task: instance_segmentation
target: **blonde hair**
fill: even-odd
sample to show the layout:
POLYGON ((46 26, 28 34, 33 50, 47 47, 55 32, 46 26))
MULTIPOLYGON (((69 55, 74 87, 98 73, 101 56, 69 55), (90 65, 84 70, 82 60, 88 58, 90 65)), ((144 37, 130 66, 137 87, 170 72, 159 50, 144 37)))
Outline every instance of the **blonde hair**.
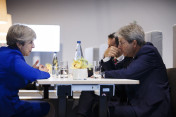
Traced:
POLYGON ((23 24, 16 24, 12 25, 9 29, 6 37, 7 45, 12 47, 16 47, 16 43, 18 42, 22 45, 26 44, 25 43, 25 42, 34 40, 35 38, 36 40, 36 32, 35 34, 34 30, 23 24))

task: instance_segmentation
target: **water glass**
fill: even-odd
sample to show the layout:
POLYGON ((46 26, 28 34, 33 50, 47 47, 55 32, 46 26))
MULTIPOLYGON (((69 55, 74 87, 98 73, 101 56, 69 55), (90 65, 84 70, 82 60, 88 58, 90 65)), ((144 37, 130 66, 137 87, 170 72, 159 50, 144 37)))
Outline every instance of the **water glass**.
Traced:
POLYGON ((60 61, 59 68, 59 72, 60 78, 68 78, 68 62, 66 61, 60 61))
POLYGON ((101 71, 99 61, 93 61, 93 74, 95 78, 101 78, 101 71))

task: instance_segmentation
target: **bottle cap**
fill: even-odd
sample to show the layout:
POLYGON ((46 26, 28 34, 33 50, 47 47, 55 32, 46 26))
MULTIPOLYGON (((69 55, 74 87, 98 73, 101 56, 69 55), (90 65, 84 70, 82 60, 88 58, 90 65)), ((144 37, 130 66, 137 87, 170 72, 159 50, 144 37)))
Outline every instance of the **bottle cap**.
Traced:
POLYGON ((81 43, 81 41, 77 41, 77 43, 81 43))

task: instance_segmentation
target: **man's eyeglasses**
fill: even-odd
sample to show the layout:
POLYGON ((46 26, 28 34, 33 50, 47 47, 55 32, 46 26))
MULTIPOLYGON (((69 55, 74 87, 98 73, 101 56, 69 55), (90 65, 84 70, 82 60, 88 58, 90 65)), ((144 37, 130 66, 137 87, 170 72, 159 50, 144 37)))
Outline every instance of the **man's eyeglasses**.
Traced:
POLYGON ((127 42, 119 42, 120 47, 121 46, 125 44, 127 42))

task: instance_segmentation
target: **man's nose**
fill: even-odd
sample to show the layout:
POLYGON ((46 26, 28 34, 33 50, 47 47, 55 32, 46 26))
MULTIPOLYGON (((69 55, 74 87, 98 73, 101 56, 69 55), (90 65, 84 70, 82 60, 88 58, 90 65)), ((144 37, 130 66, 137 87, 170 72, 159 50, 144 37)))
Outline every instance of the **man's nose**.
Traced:
POLYGON ((33 48, 35 48, 35 44, 33 42, 32 47, 33 48))

